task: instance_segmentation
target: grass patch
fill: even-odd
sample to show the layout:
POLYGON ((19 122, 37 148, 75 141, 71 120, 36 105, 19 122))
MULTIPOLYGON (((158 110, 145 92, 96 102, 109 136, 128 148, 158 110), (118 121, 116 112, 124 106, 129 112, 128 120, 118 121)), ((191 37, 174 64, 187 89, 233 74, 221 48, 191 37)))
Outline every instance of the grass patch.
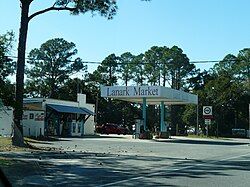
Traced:
POLYGON ((26 151, 29 149, 26 147, 17 147, 12 145, 12 141, 11 137, 0 137, 0 152, 11 151, 26 151))
POLYGON ((0 152, 4 152, 13 151, 17 152, 26 151, 36 150, 39 151, 47 151, 56 150, 56 148, 46 147, 38 147, 34 144, 39 143, 44 143, 43 141, 30 138, 24 137, 24 141, 26 145, 26 147, 21 147, 13 146, 12 143, 12 139, 8 137, 0 137, 0 152))
POLYGON ((9 137, 0 137, 0 143, 1 141, 0 148, 3 144, 5 147, 7 145, 11 145, 11 138, 9 137))
POLYGON ((0 151, 8 151, 8 149, 12 147, 11 138, 7 137, 9 138, 5 137, 0 137, 0 151))

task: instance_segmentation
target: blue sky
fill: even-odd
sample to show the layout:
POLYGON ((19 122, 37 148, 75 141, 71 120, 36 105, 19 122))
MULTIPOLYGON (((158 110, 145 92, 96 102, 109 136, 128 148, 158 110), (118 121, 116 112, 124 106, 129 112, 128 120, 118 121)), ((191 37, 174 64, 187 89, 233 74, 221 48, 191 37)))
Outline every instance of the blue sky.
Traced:
MULTIPOLYGON (((153 46, 165 46, 172 47, 174 44, 181 48, 191 61, 210 60, 220 60, 226 55, 230 53, 237 55, 238 51, 244 48, 250 47, 250 21, 249 0, 152 0, 149 2, 145 2, 138 0, 117 0, 119 9, 117 14, 113 20, 108 20, 98 15, 94 17, 89 14, 77 16, 72 16, 67 12, 51 12, 41 15, 30 22, 29 29, 27 47, 27 52, 34 48, 38 48, 43 43, 52 38, 63 38, 68 41, 75 43, 78 50, 78 56, 87 61, 101 61, 111 53, 118 55, 128 51, 136 55, 144 52, 153 46)), ((18 40, 18 33, 20 18, 20 13, 19 0, 0 0, 0 34, 4 34, 9 30, 13 30, 18 40)), ((31 8, 31 12, 46 8, 54 2, 53 0, 35 0, 31 8)), ((206 69, 211 68, 213 64, 196 64, 197 68, 206 69)), ((89 71, 93 71, 97 65, 89 65, 89 71)), ((16 55, 16 48, 12 53, 16 55)))

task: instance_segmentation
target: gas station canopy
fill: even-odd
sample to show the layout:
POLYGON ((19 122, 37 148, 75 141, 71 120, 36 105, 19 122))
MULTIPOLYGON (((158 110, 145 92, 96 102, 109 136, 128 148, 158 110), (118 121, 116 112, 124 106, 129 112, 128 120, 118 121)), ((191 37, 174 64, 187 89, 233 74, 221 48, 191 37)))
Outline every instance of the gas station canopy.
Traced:
POLYGON ((198 96, 194 94, 192 94, 179 90, 172 89, 168 87, 158 86, 102 86, 101 89, 101 97, 112 98, 131 102, 136 103, 143 103, 143 98, 146 98, 146 101, 148 105, 154 105, 161 104, 163 101, 164 105, 172 105, 193 104, 198 104, 198 96))

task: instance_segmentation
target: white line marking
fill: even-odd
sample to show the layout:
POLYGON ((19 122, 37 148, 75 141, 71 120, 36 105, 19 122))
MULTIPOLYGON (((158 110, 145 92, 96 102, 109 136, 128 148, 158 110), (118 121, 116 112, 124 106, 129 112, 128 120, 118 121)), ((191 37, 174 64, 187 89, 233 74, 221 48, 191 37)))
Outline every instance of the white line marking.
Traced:
POLYGON ((157 175, 164 173, 176 171, 180 171, 186 169, 194 168, 194 167, 207 165, 216 163, 225 161, 230 160, 237 158, 243 157, 249 155, 250 155, 250 153, 245 154, 226 158, 220 160, 217 160, 205 163, 200 163, 190 166, 186 166, 181 168, 177 168, 167 169, 163 171, 161 171, 154 173, 146 174, 142 176, 134 177, 135 178, 126 179, 110 183, 97 186, 99 187, 114 186, 112 185, 120 184, 122 183, 131 181, 141 179, 143 178, 152 176, 157 175))

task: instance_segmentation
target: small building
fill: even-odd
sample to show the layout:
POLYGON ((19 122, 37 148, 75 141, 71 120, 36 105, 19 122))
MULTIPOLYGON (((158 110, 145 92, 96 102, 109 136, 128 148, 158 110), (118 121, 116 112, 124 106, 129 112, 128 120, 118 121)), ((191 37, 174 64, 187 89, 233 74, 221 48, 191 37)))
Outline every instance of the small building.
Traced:
POLYGON ((22 121, 23 129, 23 136, 56 136, 65 137, 74 136, 93 135, 95 127, 94 124, 94 117, 95 105, 86 103, 86 94, 77 94, 77 102, 61 100, 45 98, 28 98, 24 99, 24 109, 22 121))
POLYGON ((12 135, 13 129, 13 108, 5 106, 4 106, 0 108, 0 136, 9 137, 12 135))

